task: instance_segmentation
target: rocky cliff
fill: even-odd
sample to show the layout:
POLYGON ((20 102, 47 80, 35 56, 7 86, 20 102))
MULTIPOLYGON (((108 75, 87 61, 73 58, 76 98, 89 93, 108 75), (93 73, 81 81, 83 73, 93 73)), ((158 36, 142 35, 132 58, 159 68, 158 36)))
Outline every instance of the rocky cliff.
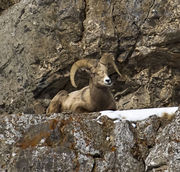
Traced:
MULTIPOLYGON (((5 112, 12 113, 16 112, 35 113, 43 113, 48 104, 49 100, 61 89, 65 89, 70 92, 73 89, 69 81, 69 69, 73 62, 82 58, 100 58, 101 54, 105 52, 113 52, 116 58, 116 62, 122 75, 126 76, 130 79, 126 80, 120 78, 110 70, 110 74, 114 82, 113 93, 117 101, 118 109, 124 109, 150 107, 173 106, 179 105, 180 75, 179 67, 180 63, 180 29, 179 25, 180 11, 179 1, 175 0, 158 0, 130 1, 102 0, 97 2, 96 0, 70 0, 66 1, 46 0, 23 0, 19 1, 2 1, 1 5, 5 10, 1 11, 0 20, 0 89, 0 113, 5 112), (7 9, 6 7, 17 2, 19 2, 7 9)), ((80 73, 79 80, 79 88, 87 84, 87 75, 80 73)))
MULTIPOLYGON (((50 116, 43 115, 51 98, 61 89, 69 91, 73 90, 69 80, 69 69, 76 60, 84 58, 100 58, 103 53, 110 52, 114 54, 119 69, 124 78, 120 78, 111 68, 109 72, 114 84, 112 90, 118 109, 132 109, 148 107, 179 106, 180 102, 180 7, 179 0, 136 0, 132 1, 122 0, 22 0, 1 0, 0 5, 0 132, 0 171, 120 171, 132 172, 151 171, 166 171, 175 172, 180 169, 180 127, 180 111, 176 112, 174 119, 163 120, 157 116, 153 116, 143 121, 133 123, 126 121, 115 123, 106 117, 102 118, 101 124, 97 122, 98 113, 86 114, 72 114, 68 113, 54 114, 50 116)), ((88 75, 83 72, 79 72, 77 81, 79 89, 88 84, 88 75)))

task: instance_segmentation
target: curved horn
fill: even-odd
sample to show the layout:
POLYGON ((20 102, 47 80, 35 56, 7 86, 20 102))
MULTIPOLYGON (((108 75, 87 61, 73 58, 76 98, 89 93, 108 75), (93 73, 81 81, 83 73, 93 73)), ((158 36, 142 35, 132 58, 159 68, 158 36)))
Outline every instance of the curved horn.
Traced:
POLYGON ((101 63, 105 65, 111 64, 114 68, 117 73, 121 76, 122 76, 119 71, 117 65, 116 67, 115 60, 113 54, 109 53, 105 53, 105 55, 104 53, 100 60, 100 64, 101 63))
POLYGON ((97 64, 97 60, 95 59, 81 59, 83 60, 79 60, 72 65, 70 72, 70 79, 71 83, 74 87, 78 87, 77 86, 74 79, 75 77, 76 72, 79 68, 83 67, 90 68, 88 69, 94 68, 95 64, 97 64))

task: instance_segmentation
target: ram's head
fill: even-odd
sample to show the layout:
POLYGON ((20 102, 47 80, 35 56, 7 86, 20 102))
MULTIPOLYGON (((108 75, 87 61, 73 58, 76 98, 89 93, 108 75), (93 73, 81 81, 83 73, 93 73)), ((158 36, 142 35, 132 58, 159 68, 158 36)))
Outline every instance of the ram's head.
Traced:
POLYGON ((115 63, 114 57, 113 54, 108 53, 104 53, 100 60, 94 59, 83 59, 76 62, 73 65, 70 72, 70 76, 71 84, 75 87, 77 87, 75 81, 75 75, 78 69, 84 67, 88 69, 89 69, 92 82, 92 83, 98 87, 107 87, 112 85, 111 79, 109 78, 108 73, 108 64, 111 64, 114 68, 117 73, 121 76, 121 75, 115 63))

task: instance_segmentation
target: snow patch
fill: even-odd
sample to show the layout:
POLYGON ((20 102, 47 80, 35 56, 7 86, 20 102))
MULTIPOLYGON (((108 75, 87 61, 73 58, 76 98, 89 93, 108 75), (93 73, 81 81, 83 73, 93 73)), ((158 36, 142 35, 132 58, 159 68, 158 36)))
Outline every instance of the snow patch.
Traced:
MULTIPOLYGON (((108 110, 99 112, 102 114, 96 119, 98 120, 103 116, 107 116, 109 118, 114 120, 114 123, 119 122, 121 120, 138 121, 144 120, 144 119, 148 118, 153 115, 158 115, 156 116, 162 117, 165 113, 171 115, 173 115, 178 109, 178 107, 166 107, 162 108, 156 108, 138 109, 132 110, 112 111, 108 110)), ((100 121, 97 122, 101 123, 100 121)))

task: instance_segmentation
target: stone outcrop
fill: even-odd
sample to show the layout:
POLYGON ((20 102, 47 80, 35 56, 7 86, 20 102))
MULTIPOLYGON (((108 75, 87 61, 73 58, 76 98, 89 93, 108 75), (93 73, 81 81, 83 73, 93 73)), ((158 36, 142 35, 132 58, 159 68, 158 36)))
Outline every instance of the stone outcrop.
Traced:
MULTIPOLYGON (((4 5, 17 3, 8 9, 2 5, 4 10, 0 16, 0 75, 0 113, 8 112, 9 113, 21 112, 28 113, 44 113, 49 101, 59 90, 64 89, 71 92, 73 89, 69 81, 69 69, 73 62, 82 58, 99 58, 105 52, 111 52, 115 54, 117 64, 121 73, 129 79, 120 78, 110 69, 110 74, 115 84, 112 90, 117 102, 118 108, 124 109, 150 107, 171 106, 175 106, 179 105, 180 75, 179 71, 180 59, 180 55, 179 2, 175 0, 165 0, 128 1, 124 0, 120 1, 110 1, 102 0, 97 2, 96 0, 61 1, 43 0, 22 0, 20 1, 1 1, 4 5)), ((78 76, 79 88, 87 84, 87 75, 82 72, 78 76)))
POLYGON ((167 171, 178 172, 180 163, 180 111, 177 111, 174 117, 168 120, 168 118, 160 118, 155 115, 143 121, 134 122, 122 121, 114 123, 114 122, 106 117, 102 117, 98 120, 99 113, 85 114, 72 114, 68 113, 54 114, 50 116, 29 114, 21 114, 3 115, 0 119, 0 171, 11 171, 15 172, 28 171, 98 171, 119 171, 140 172, 149 171, 147 172, 167 171))

